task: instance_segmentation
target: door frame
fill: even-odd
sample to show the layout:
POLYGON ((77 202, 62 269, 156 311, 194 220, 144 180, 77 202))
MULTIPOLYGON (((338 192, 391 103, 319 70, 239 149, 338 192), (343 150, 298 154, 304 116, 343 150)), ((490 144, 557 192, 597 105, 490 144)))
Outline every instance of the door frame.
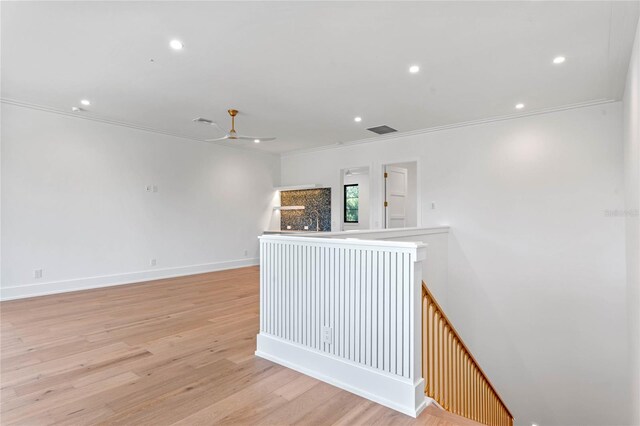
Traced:
POLYGON ((339 203, 339 218, 338 222, 340 231, 344 231, 345 224, 343 215, 344 209, 344 175, 345 171, 351 169, 366 169, 369 177, 369 229, 373 229, 372 225, 374 222, 374 213, 376 210, 373 205, 373 189, 374 179, 373 172, 374 168, 372 164, 366 164, 364 165, 346 167, 342 167, 339 171, 339 187, 337 192, 339 203))
POLYGON ((421 166, 419 157, 412 157, 405 159, 400 159, 383 163, 379 167, 379 172, 376 181, 379 182, 377 194, 379 198, 379 206, 377 210, 380 218, 381 229, 386 229, 386 213, 384 204, 385 198, 385 192, 386 184, 384 178, 384 174, 386 166, 392 166, 404 163, 416 163, 416 195, 416 227, 422 227, 422 212, 421 189, 421 166))

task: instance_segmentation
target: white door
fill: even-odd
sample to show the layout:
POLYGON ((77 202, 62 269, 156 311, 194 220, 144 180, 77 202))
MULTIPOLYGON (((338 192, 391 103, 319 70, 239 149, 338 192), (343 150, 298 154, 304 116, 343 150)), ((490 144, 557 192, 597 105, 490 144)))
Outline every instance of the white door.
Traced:
POLYGON ((406 226, 407 190, 407 178, 408 172, 406 168, 390 166, 385 166, 385 228, 402 228, 406 226))

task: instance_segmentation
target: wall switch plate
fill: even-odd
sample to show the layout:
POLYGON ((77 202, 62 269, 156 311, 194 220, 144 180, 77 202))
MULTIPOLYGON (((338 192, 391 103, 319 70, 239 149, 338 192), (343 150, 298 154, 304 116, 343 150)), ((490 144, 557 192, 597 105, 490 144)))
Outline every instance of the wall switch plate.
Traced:
POLYGON ((154 257, 153 259, 150 259, 150 266, 155 266, 157 265, 157 261, 154 257))
POLYGON ((153 190, 153 185, 146 185, 145 188, 146 192, 152 192, 153 190))
POLYGON ((330 327, 323 326, 322 329, 322 342, 328 344, 332 344, 332 336, 333 338, 332 328, 330 327))
POLYGON ((159 192, 158 191, 158 187, 157 185, 153 185, 152 187, 152 191, 155 193, 159 192))
POLYGON ((431 209, 435 209, 436 207, 436 206, 435 202, 432 202, 431 205, 431 209))
POLYGON ((38 279, 41 278, 42 278, 43 272, 43 270, 41 269, 37 269, 35 270, 34 271, 34 278, 38 279))
POLYGON ((248 250, 244 250, 244 256, 247 257, 248 255, 248 250))

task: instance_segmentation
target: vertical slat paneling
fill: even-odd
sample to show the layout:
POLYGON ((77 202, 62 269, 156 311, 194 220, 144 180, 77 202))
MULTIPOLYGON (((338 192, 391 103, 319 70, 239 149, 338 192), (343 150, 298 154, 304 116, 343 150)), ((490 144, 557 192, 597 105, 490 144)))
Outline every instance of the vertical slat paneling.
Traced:
POLYGON ((371 334, 372 338, 371 345, 371 349, 372 353, 370 366, 374 368, 379 368, 379 323, 380 325, 379 316, 380 297, 379 286, 379 258, 380 252, 375 250, 372 254, 372 261, 371 265, 372 277, 371 283, 372 287, 372 315, 371 334))
POLYGON ((365 365, 372 366, 372 325, 373 317, 372 308, 373 300, 372 296, 373 286, 372 261, 372 251, 367 249, 365 260, 365 269, 366 273, 364 281, 365 289, 365 314, 364 343, 365 347, 364 352, 364 361, 365 365))
MULTIPOLYGON (((413 311, 412 300, 414 258, 411 249, 348 246, 319 242, 306 242, 300 241, 261 241, 260 302, 260 328, 261 332, 301 345, 344 358, 357 363, 403 377, 411 377, 413 361, 412 325, 413 311), (330 327, 332 331, 332 343, 323 343, 322 327, 330 327)), ((435 353, 428 353, 423 360, 423 370, 431 375, 434 371, 432 366, 437 357, 435 353)), ((430 328, 425 331, 424 340, 437 338, 435 317, 430 318, 430 328)), ((427 300, 424 308, 428 315, 436 315, 427 300)))
POLYGON ((385 270, 384 266, 385 262, 385 252, 378 252, 377 267, 377 283, 378 291, 377 310, 378 314, 377 325, 377 339, 378 347, 376 352, 378 358, 376 368, 381 369, 386 371, 385 364, 385 349, 384 345, 385 339, 385 312, 386 308, 385 301, 385 270))

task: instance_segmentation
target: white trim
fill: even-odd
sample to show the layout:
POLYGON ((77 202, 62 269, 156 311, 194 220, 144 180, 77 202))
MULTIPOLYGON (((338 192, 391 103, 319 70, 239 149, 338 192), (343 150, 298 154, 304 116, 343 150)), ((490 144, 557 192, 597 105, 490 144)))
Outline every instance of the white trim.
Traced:
POLYGON ((280 242, 299 243, 303 244, 308 243, 320 243, 324 246, 328 247, 345 246, 353 246, 382 247, 388 249, 395 249, 418 248, 425 245, 417 242, 384 241, 380 240, 362 240, 355 238, 337 238, 313 237, 303 236, 308 234, 301 233, 304 235, 278 234, 264 234, 258 238, 262 241, 271 241, 280 242))
POLYGON ((600 99, 597 100, 543 109, 540 110, 499 116, 476 120, 426 128, 403 132, 395 132, 363 139, 309 148, 287 151, 280 154, 281 157, 288 157, 329 150, 346 148, 355 145, 372 143, 391 139, 400 138, 446 130, 483 124, 551 113, 562 111, 606 104, 620 101, 613 99, 600 99))
POLYGON ((375 240, 383 240, 402 237, 432 234, 442 234, 450 232, 450 226, 443 226, 439 227, 417 227, 405 228, 377 229, 363 229, 329 232, 322 232, 312 231, 308 232, 302 231, 270 231, 275 233, 266 235, 285 235, 298 238, 307 236, 321 238, 336 238, 341 237, 351 240, 361 238, 364 240, 370 239, 375 240))
MULTIPOLYGON (((354 145, 363 144, 433 132, 488 123, 544 114, 611 103, 620 101, 615 99, 600 99, 581 103, 571 104, 534 111, 511 114, 464 122, 432 127, 404 132, 396 132, 363 139, 334 144, 275 153, 261 150, 257 152, 282 157, 286 157, 328 150, 344 148, 354 145)), ((8 98, 0 98, 0 103, 39 110, 77 118, 90 120, 144 131, 172 136, 194 141, 213 144, 226 148, 256 152, 254 149, 238 145, 230 145, 217 142, 208 142, 204 140, 176 133, 169 132, 154 128, 121 121, 104 118, 93 115, 89 111, 79 112, 71 112, 51 107, 39 105, 8 98)))
POLYGON ((153 280, 177 277, 243 267, 259 265, 259 258, 242 259, 161 269, 125 273, 119 274, 80 278, 42 283, 7 286, 0 289, 0 301, 10 300, 54 294, 113 286, 130 284, 153 280))
POLYGON ((424 395, 424 379, 420 378, 415 384, 409 379, 404 379, 342 359, 262 333, 257 336, 257 348, 255 355, 292 369, 360 396, 415 418, 431 403, 430 399, 424 395))

